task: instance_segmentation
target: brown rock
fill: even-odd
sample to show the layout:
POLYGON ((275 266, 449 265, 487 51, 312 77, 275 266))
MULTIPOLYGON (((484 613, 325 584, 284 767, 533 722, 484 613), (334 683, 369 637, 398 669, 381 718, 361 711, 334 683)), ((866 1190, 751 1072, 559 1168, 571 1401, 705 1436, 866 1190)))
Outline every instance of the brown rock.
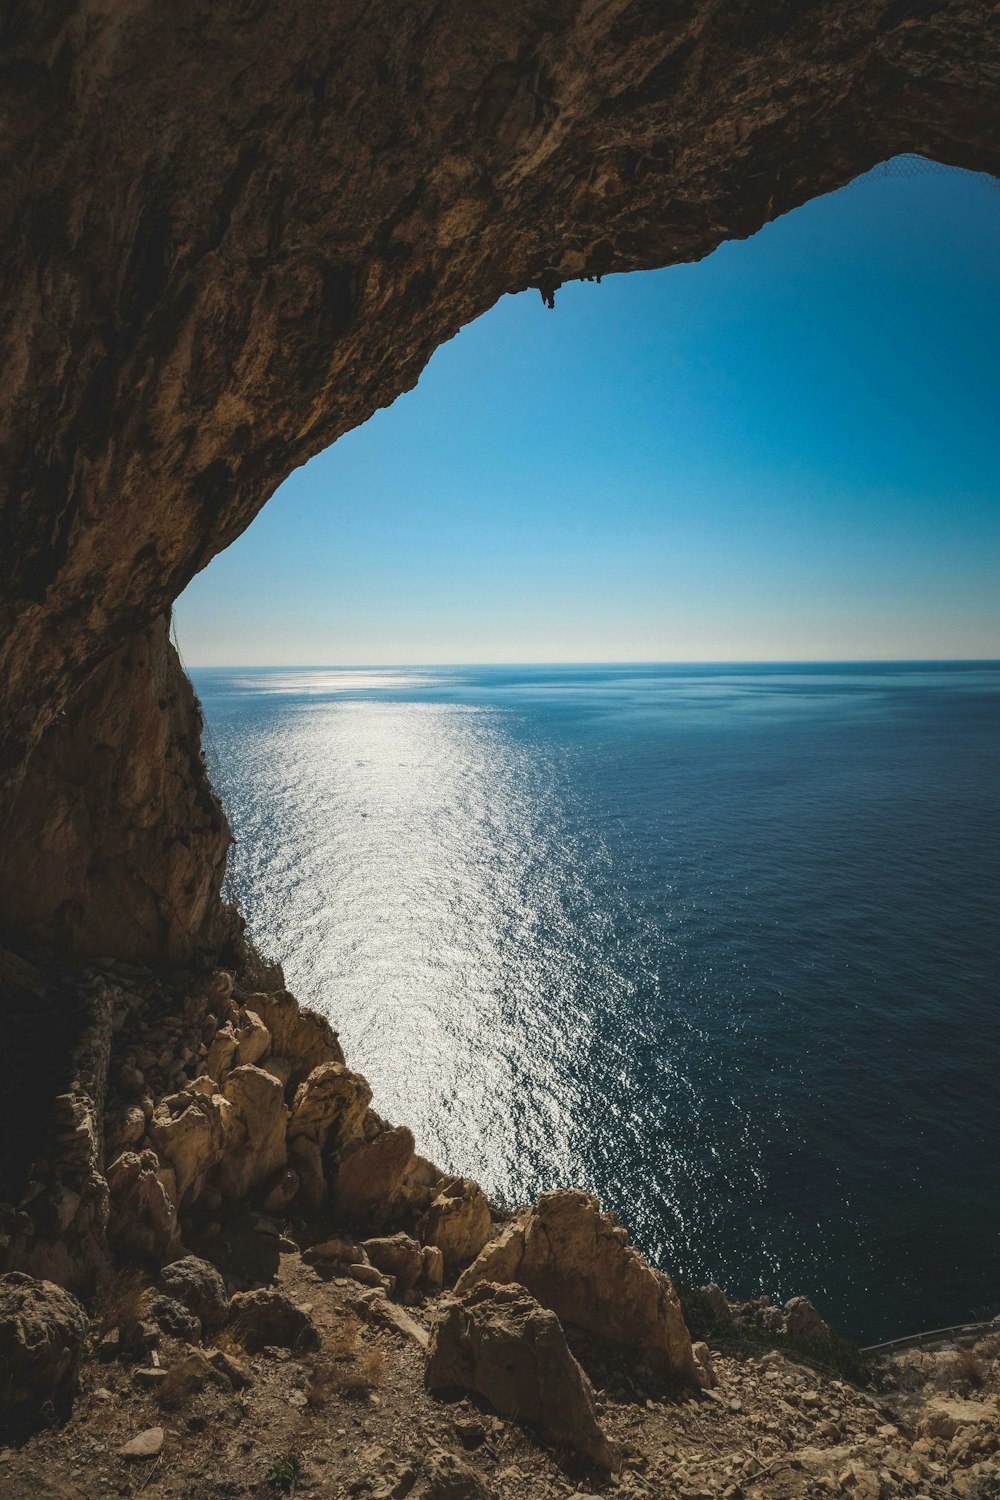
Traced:
POLYGON ((932 1398, 921 1410, 917 1425, 917 1436, 950 1441, 961 1430, 968 1427, 982 1425, 987 1427, 1000 1425, 1000 1411, 995 1401, 986 1402, 939 1395, 932 1398))
POLYGON ((165 1437, 164 1429, 160 1427, 145 1429, 119 1449, 119 1456, 127 1460, 147 1460, 155 1457, 161 1452, 165 1437))
POLYGON ((205 1075, 220 1085, 224 1082, 232 1065, 238 1046, 238 1040, 231 1022, 218 1030, 209 1045, 207 1054, 200 1070, 205 1075))
POLYGON ((0 1423, 29 1427, 44 1419, 50 1411, 65 1414, 76 1391, 78 1369, 89 1321, 83 1308, 71 1294, 52 1283, 16 1271, 0 1275, 0 1423))
POLYGON ((335 1187, 336 1211, 349 1222, 383 1224, 391 1217, 406 1167, 413 1154, 413 1134, 405 1127, 386 1128, 371 1141, 350 1141, 342 1151, 338 1166, 335 1187))
POLYGON ((148 1150, 140 1153, 124 1152, 108 1167, 107 1178, 110 1195, 109 1241, 121 1254, 158 1265, 175 1253, 178 1242, 177 1210, 174 1196, 165 1182, 158 1158, 154 1152, 148 1150))
POLYGON ((305 1137, 315 1142, 322 1153, 328 1142, 334 1147, 360 1136, 362 1121, 371 1100, 371 1087, 361 1075, 353 1073, 341 1064, 327 1062, 314 1068, 296 1090, 288 1126, 289 1140, 305 1137))
POLYGON ((442 1252, 446 1266, 453 1269, 466 1265, 476 1257, 489 1239, 492 1231, 492 1221, 488 1202, 478 1185, 470 1179, 453 1179, 438 1193, 420 1222, 418 1232, 425 1243, 437 1246, 442 1252))
POLYGON ((479 1283, 461 1300, 447 1300, 432 1333, 425 1374, 428 1389, 434 1392, 461 1389, 481 1394, 503 1417, 521 1419, 539 1426, 552 1442, 568 1445, 608 1470, 614 1463, 612 1450, 599 1425, 589 1382, 568 1348, 560 1322, 554 1313, 541 1307, 522 1287, 479 1283))
POLYGON ((180 1303, 198 1318, 205 1332, 211 1334, 223 1325, 228 1318, 229 1302, 223 1277, 210 1262, 190 1254, 167 1265, 159 1273, 158 1284, 163 1292, 180 1303))
POLYGON ((235 1293, 230 1302, 230 1327, 235 1339, 251 1353, 267 1345, 305 1350, 319 1348, 319 1337, 311 1317, 283 1293, 271 1288, 235 1293))
POLYGON ((314 1068, 326 1062, 344 1064, 345 1060, 336 1034, 325 1018, 299 1004, 292 994, 282 991, 264 992, 248 997, 246 1004, 259 1018, 270 1034, 272 1052, 275 1057, 286 1058, 291 1062, 295 1080, 303 1078, 314 1068))
POLYGON ((695 1384, 695 1370, 690 1339, 670 1277, 652 1267, 628 1241, 627 1233, 610 1214, 601 1213, 597 1200, 583 1191, 561 1190, 541 1195, 533 1209, 519 1216, 486 1246, 457 1282, 456 1291, 460 1296, 482 1281, 519 1282, 544 1306, 556 1312, 560 1319, 617 1343, 664 1373, 695 1384))
POLYGON ((386 1275, 394 1278, 397 1294, 402 1296, 416 1285, 422 1274, 424 1265, 423 1250, 418 1242, 404 1233, 398 1233, 392 1236, 369 1239, 364 1242, 363 1247, 371 1264, 386 1275))
POLYGON ((210 1171, 221 1161, 227 1143, 227 1119, 231 1106, 216 1090, 210 1078, 197 1079, 182 1091, 162 1099, 156 1108, 149 1126, 149 1134, 161 1159, 171 1167, 175 1175, 178 1207, 184 1208, 196 1201, 210 1171))
POLYGON ((288 1116, 280 1084, 267 1072, 252 1066, 242 1065, 232 1071, 224 1086, 224 1096, 229 1109, 225 1150, 217 1174, 217 1183, 225 1198, 240 1203, 258 1186, 286 1165, 286 1131, 288 1116))
POLYGON ((266 1055, 272 1043, 270 1033, 259 1016, 253 1010, 247 1009, 242 1014, 236 1054, 237 1065, 257 1065, 266 1055))
POLYGON ((694 1365, 694 1373, 697 1384, 704 1390, 714 1389, 717 1384, 717 1380, 708 1345, 702 1341, 692 1344, 692 1354, 694 1365))

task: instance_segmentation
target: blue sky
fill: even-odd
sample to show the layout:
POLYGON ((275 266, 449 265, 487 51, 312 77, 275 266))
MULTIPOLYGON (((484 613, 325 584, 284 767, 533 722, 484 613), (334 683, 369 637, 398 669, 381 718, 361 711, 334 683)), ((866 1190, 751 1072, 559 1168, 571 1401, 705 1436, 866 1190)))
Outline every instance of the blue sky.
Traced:
POLYGON ((700 264, 564 287, 550 313, 535 292, 507 299, 437 352, 414 390, 289 477, 245 535, 195 579, 176 606, 180 646, 189 665, 758 660, 1000 656, 1000 186, 968 173, 929 171, 867 178, 768 225, 750 241, 727 243, 700 264))

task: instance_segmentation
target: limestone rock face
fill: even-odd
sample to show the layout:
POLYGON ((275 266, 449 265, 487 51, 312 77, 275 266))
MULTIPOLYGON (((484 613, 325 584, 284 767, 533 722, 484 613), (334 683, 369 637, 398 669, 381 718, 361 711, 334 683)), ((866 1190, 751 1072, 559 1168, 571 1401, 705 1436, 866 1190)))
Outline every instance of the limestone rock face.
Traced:
POLYGON ((158 1154, 174 1171, 176 1182, 176 1200, 179 1207, 195 1202, 210 1172, 222 1159, 227 1143, 228 1118, 232 1109, 231 1102, 218 1093, 211 1079, 199 1079, 183 1090, 160 1101, 150 1122, 149 1133, 158 1154))
POLYGON ((313 1068, 330 1062, 344 1064, 345 1059, 336 1034, 325 1017, 300 1005, 293 995, 284 990, 250 996, 246 1007, 255 1014, 270 1033, 270 1053, 273 1057, 287 1059, 291 1065, 293 1083, 305 1078, 313 1068))
POLYGON ((971 168, 1000 171, 996 86, 1000 49, 989 0, 910 7, 888 0, 832 0, 823 7, 688 0, 684 5, 488 3, 472 12, 459 2, 324 7, 220 0, 187 23, 173 7, 67 0, 18 8, 0 36, 4 88, 0 157, 0 556, 0 820, 8 826, 0 930, 50 927, 61 945, 151 956, 215 946, 225 832, 199 762, 197 723, 152 660, 168 661, 159 620, 192 576, 241 532, 289 472, 415 384, 434 349, 508 293, 534 286, 549 301, 564 280, 694 260, 899 151, 912 150, 971 168))
POLYGON ((488 1203, 478 1184, 469 1179, 453 1179, 436 1196, 420 1222, 419 1231, 423 1242, 440 1248, 447 1268, 453 1269, 466 1265, 476 1257, 489 1239, 492 1231, 492 1222, 488 1203))
POLYGON ((108 1230, 109 1241, 121 1254, 159 1266, 175 1252, 178 1243, 177 1202, 170 1192, 155 1152, 123 1152, 109 1168, 107 1175, 111 1209, 108 1230))
POLYGON ((591 1386, 568 1347, 558 1317, 542 1307, 522 1287, 479 1283, 461 1300, 448 1300, 432 1334, 424 1378, 430 1391, 461 1389, 481 1394, 503 1417, 523 1419, 540 1427, 554 1443, 567 1444, 604 1468, 612 1468, 613 1453, 598 1423, 591 1386))
POLYGON ((288 1116, 280 1083, 264 1070, 248 1065, 235 1068, 224 1085, 224 1097, 230 1108, 226 1119, 227 1139, 217 1174, 218 1185, 225 1198, 239 1203, 287 1163, 286 1132, 288 1116))
POLYGON ((18 1271, 0 1275, 0 1423, 29 1424, 40 1418, 49 1403, 58 1413, 66 1410, 75 1391, 78 1367, 90 1320, 74 1296, 49 1281, 38 1280, 18 1271))
POLYGON ((3 833, 4 858, 0 863, 0 929, 18 931, 84 957, 110 954, 137 961, 187 961, 228 948, 242 925, 219 895, 231 835, 223 811, 210 785, 200 751, 201 713, 170 639, 165 617, 128 639, 95 673, 40 740, 17 796, 16 813, 3 833))
POLYGON ((520 1283, 545 1307, 552 1308, 563 1322, 575 1325, 638 1354, 658 1371, 692 1383, 696 1381, 691 1342, 671 1280, 665 1273, 655 1270, 629 1242, 627 1234, 610 1213, 602 1213, 595 1197, 576 1190, 559 1190, 541 1195, 534 1207, 516 1219, 485 1247, 456 1283, 456 1294, 463 1295, 481 1282, 520 1283))
POLYGON ((407 1127, 387 1127, 370 1140, 353 1140, 342 1150, 335 1183, 335 1204, 338 1214, 348 1222, 381 1224, 389 1220, 409 1162, 414 1153, 414 1137, 407 1127))

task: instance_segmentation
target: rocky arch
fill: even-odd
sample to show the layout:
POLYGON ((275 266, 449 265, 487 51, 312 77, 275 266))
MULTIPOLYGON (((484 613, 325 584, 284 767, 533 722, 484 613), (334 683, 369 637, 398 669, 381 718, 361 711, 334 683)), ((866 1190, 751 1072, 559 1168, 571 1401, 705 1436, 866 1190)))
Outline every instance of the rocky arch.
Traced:
POLYGON ((414 384, 433 349, 506 293, 534 286, 549 300, 564 280, 693 260, 902 150, 1000 173, 1000 30, 987 0, 527 0, 467 5, 455 0, 340 0, 332 7, 281 0, 183 0, 166 8, 135 0, 55 0, 46 6, 14 2, 0 16, 0 370, 0 780, 5 852, 0 877, 0 932, 41 935, 65 948, 155 959, 208 955, 234 936, 217 894, 228 834, 198 753, 198 715, 161 622, 185 583, 244 528, 288 472, 414 384))

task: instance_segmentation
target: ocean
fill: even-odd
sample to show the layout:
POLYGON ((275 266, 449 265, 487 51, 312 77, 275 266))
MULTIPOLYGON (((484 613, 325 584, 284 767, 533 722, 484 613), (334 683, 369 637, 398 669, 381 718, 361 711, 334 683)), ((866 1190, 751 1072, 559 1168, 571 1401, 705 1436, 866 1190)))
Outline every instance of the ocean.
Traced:
POLYGON ((716 1280, 733 1296, 808 1294, 839 1330, 867 1342, 1000 1311, 1000 899, 1000 663, 193 670, 209 732, 209 760, 236 834, 229 882, 260 948, 283 963, 290 989, 334 1022, 351 1065, 370 1079, 379 1113, 414 1130, 419 1150, 513 1206, 559 1183, 593 1188, 655 1263, 695 1281, 716 1280))

